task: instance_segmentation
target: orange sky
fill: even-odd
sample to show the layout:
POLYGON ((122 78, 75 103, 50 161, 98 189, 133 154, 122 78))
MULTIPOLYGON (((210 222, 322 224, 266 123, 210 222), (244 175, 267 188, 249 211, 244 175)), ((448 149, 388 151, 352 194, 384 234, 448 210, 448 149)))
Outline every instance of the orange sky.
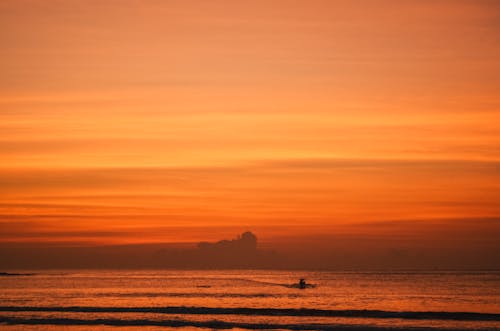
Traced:
POLYGON ((9 0, 0 2, 0 242, 90 244, 188 242, 231 237, 243 230, 254 230, 265 243, 290 238, 343 233, 369 237, 381 234, 372 224, 395 222, 409 233, 438 225, 465 236, 473 230, 479 241, 500 230, 500 5, 495 1, 465 0, 307 1, 132 1, 37 1, 9 0))

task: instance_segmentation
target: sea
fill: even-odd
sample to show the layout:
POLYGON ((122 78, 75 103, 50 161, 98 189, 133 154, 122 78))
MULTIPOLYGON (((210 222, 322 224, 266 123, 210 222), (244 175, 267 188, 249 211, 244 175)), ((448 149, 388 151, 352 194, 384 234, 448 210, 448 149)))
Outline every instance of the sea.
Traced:
POLYGON ((0 281, 0 330, 47 330, 51 331, 110 330, 213 330, 226 329, 249 330, 500 330, 500 271, 462 272, 451 271, 353 272, 254 270, 59 270, 38 271, 1 273, 0 281), (301 289, 294 286, 303 277, 311 287, 301 289))

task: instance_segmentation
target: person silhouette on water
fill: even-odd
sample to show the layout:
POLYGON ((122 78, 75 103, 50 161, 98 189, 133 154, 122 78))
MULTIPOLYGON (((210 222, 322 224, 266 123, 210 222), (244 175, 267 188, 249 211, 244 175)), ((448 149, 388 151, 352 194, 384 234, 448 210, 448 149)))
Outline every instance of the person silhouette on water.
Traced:
POLYGON ((305 279, 303 278, 302 277, 299 281, 299 288, 304 289, 302 288, 306 288, 306 284, 307 286, 305 279))

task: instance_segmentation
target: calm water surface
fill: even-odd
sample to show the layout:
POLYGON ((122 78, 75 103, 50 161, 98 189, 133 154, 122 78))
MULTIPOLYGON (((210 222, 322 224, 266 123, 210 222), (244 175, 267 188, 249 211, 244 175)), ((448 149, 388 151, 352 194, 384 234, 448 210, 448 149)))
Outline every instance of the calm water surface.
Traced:
POLYGON ((455 272, 385 273, 275 271, 170 271, 36 271, 34 275, 0 277, 0 329, 5 330, 164 330, 168 329, 188 330, 235 328, 246 329, 321 329, 325 330, 362 329, 407 329, 413 327, 422 327, 435 329, 500 330, 500 272, 459 273, 455 272), (303 290, 288 286, 302 277, 317 287, 303 290))

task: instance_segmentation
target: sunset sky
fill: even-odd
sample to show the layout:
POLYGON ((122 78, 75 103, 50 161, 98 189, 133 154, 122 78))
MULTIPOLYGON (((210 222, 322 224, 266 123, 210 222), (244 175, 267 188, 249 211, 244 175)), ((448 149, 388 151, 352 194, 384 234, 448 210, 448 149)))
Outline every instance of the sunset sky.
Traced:
POLYGON ((230 238, 243 231, 255 231, 263 246, 336 237, 383 241, 387 237, 405 238, 406 244, 438 241, 448 236, 471 248, 496 249, 500 232, 500 6, 498 1, 465 0, 243 1, 148 0, 100 1, 40 1, 6 0, 0 2, 0 237, 2 244, 107 245, 141 243, 183 243, 230 238))

